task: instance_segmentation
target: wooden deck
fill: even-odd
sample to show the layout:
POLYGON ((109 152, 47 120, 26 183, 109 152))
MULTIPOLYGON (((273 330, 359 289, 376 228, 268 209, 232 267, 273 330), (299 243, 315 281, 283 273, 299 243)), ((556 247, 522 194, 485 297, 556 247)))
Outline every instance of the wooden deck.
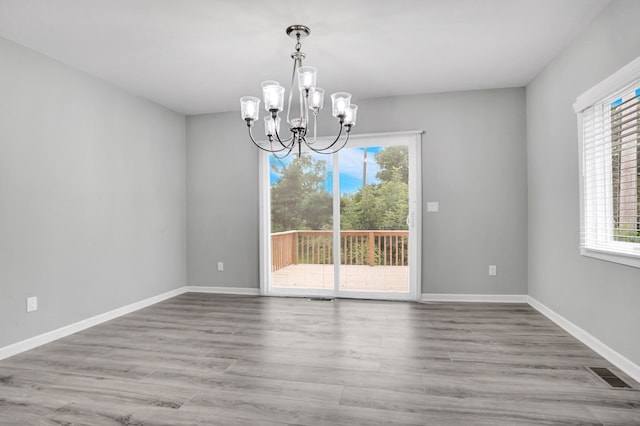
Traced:
MULTIPOLYGON (((379 266, 357 265, 340 265, 340 290, 406 292, 409 287, 409 266, 379 266)), ((298 264, 285 267, 272 273, 272 287, 318 289, 330 289, 334 287, 334 270, 333 265, 305 264, 298 264)))

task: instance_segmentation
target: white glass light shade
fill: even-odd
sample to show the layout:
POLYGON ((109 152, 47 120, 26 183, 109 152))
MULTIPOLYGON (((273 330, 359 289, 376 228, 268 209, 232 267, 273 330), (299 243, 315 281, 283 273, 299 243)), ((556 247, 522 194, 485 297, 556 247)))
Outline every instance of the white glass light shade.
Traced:
POLYGON ((280 126, 280 117, 276 117, 275 120, 272 117, 268 116, 269 117, 264 117, 265 128, 265 132, 266 136, 275 136, 277 131, 278 132, 279 132, 280 126))
POLYGON ((278 112, 283 110, 284 100, 284 95, 285 89, 276 81, 266 81, 262 83, 264 107, 268 111, 276 110, 278 112))
POLYGON ((249 119, 254 120, 258 120, 259 116, 259 107, 260 99, 256 97, 249 96, 245 96, 240 99, 241 105, 241 115, 243 120, 249 119))
POLYGON ((318 88, 311 88, 309 92, 309 96, 308 100, 309 104, 309 108, 313 110, 320 110, 323 108, 324 98, 324 89, 318 88))
POLYGON ((331 95, 332 103, 332 114, 334 117, 343 116, 345 115, 350 106, 351 94, 346 92, 338 92, 331 95))
POLYGON ((317 69, 311 66, 303 66, 297 69, 298 77, 298 84, 301 91, 304 89, 309 89, 315 87, 316 83, 317 69))
POLYGON ((356 122, 358 106, 354 104, 351 104, 349 108, 346 111, 346 115, 344 120, 344 124, 347 125, 355 126, 356 122))

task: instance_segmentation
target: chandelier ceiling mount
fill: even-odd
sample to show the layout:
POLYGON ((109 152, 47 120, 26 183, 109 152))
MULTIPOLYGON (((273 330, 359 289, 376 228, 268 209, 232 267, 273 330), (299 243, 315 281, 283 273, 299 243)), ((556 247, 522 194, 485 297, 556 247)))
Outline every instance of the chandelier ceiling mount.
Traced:
POLYGON ((287 36, 288 34, 291 38, 298 39, 302 39, 307 37, 310 35, 310 31, 309 27, 302 25, 290 25, 286 30, 287 36))

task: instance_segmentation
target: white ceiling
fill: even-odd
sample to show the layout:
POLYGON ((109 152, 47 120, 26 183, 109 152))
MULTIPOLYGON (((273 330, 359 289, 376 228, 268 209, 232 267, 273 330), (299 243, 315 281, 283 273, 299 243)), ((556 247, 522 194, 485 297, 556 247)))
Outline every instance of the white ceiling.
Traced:
POLYGON ((610 0, 322 0, 314 1, 297 0, 0 0, 0 37, 14 41, 181 113, 192 114, 238 110, 240 95, 260 95, 260 81, 274 79, 289 84, 292 62, 289 56, 295 44, 283 31, 289 24, 303 24, 311 27, 311 36, 303 42, 303 51, 307 53, 305 64, 318 67, 318 85, 329 92, 350 91, 356 104, 358 99, 406 94, 524 86, 608 4, 610 0))

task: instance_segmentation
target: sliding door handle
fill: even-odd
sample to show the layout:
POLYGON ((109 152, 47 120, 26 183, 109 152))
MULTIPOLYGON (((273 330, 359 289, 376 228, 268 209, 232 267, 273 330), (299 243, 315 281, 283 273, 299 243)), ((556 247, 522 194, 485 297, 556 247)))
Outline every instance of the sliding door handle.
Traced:
POLYGON ((406 223, 409 228, 413 228, 414 222, 414 216, 413 212, 410 212, 407 217, 406 219, 406 223))

